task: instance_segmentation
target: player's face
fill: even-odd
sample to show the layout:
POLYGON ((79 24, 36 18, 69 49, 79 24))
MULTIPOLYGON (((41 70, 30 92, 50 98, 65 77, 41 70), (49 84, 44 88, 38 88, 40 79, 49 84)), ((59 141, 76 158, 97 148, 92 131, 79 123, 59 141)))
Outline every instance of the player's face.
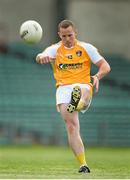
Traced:
POLYGON ((74 27, 70 26, 67 28, 60 28, 59 32, 58 33, 64 45, 65 46, 69 48, 70 48, 75 45, 76 33, 76 31, 72 28, 74 27))

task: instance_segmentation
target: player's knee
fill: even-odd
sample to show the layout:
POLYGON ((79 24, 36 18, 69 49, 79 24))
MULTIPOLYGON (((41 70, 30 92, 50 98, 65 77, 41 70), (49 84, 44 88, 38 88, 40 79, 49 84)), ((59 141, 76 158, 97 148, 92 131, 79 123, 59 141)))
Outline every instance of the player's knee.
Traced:
POLYGON ((84 101, 88 101, 86 100, 90 99, 90 91, 86 90, 87 89, 82 89, 82 97, 81 97, 84 101))
POLYGON ((77 129, 78 129, 76 123, 74 123, 69 119, 65 121, 66 123, 66 127, 69 134, 73 134, 76 133, 77 129))
POLYGON ((71 124, 69 124, 67 128, 67 129, 69 133, 69 134, 73 134, 75 131, 75 127, 71 124))

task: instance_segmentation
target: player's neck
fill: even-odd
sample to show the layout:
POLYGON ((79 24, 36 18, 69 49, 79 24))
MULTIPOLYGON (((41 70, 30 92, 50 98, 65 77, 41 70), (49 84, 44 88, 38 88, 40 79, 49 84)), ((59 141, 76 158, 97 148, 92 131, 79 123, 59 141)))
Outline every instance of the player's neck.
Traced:
POLYGON ((76 46, 77 41, 76 39, 73 43, 69 44, 64 44, 63 42, 63 44, 66 49, 69 49, 74 48, 75 44, 76 46))

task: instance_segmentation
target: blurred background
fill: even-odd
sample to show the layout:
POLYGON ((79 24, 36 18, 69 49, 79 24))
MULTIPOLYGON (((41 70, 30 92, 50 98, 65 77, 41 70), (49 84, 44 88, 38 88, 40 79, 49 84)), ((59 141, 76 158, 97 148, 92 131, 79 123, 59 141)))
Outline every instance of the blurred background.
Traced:
MULTIPOLYGON (((94 94, 93 100, 90 109, 84 115, 80 114, 81 134, 85 145, 96 146, 130 146, 130 60, 130 0, 42 0, 0 0, 0 86, 0 144, 40 144, 67 145, 67 139, 65 126, 60 116, 56 111, 55 104, 55 83, 50 65, 39 65, 35 63, 35 56, 46 47, 58 41, 57 32, 57 24, 64 19, 70 19, 76 24, 78 31, 78 39, 92 44, 98 48, 100 52, 110 64, 112 69, 109 75, 100 81, 100 90, 98 94, 94 94), (43 29, 43 37, 41 42, 37 45, 28 45, 22 42, 19 35, 19 29, 21 24, 27 20, 35 20, 39 22, 43 29)), ((98 69, 92 67, 92 75, 98 69)))

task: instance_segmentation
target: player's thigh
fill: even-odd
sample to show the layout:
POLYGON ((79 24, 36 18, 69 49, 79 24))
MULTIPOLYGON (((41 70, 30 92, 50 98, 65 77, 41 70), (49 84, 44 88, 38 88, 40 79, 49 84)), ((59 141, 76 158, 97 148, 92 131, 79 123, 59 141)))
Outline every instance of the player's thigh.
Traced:
POLYGON ((81 88, 81 98, 85 100, 87 100, 91 98, 91 90, 89 90, 85 88, 81 88))

